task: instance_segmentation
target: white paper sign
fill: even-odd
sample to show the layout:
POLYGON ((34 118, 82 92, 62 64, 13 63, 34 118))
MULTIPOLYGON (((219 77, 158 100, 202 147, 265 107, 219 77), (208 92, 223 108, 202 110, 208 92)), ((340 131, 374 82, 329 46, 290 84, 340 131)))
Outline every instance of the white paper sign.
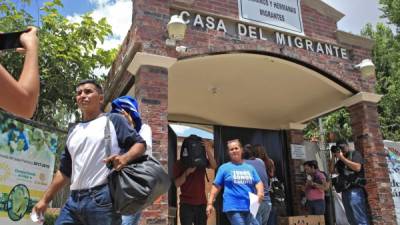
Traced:
POLYGON ((283 31, 297 34, 304 35, 301 13, 300 0, 238 0, 239 14, 239 18, 244 21, 249 22, 256 23, 260 25, 283 31))
POLYGON ((306 146, 302 145, 291 144, 291 155, 292 159, 306 159, 305 148, 305 147, 306 146))
POLYGON ((249 191, 250 207, 250 211, 254 218, 256 218, 257 213, 260 205, 258 196, 250 192, 249 191))

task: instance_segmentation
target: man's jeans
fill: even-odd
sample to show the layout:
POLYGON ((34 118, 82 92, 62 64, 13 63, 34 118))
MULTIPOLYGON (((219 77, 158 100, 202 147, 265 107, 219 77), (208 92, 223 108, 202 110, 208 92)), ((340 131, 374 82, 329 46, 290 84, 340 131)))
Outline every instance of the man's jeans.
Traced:
POLYGON ((348 220, 351 225, 369 225, 369 220, 367 215, 366 202, 364 190, 362 188, 356 187, 358 188, 353 188, 346 190, 342 192, 342 199, 346 214, 348 220))
POLYGON ((75 191, 71 191, 71 194, 66 203, 62 209, 58 218, 55 224, 59 225, 121 225, 121 215, 115 212, 112 205, 112 202, 108 186, 106 185, 102 185, 97 187, 85 190, 75 191))
POLYGON ((306 204, 308 211, 310 215, 324 215, 325 213, 325 199, 320 199, 322 200, 308 200, 306 204))
POLYGON ((258 221, 254 218, 250 212, 234 211, 229 211, 231 212, 226 212, 226 215, 231 225, 260 225, 258 221))
POLYGON ((268 221, 268 220, 272 206, 270 199, 265 199, 267 200, 263 200, 263 201, 260 205, 258 210, 256 218, 260 225, 267 225, 268 221))
POLYGON ((123 215, 122 218, 122 224, 120 225, 138 225, 139 223, 140 218, 141 216, 141 212, 143 211, 139 211, 134 214, 132 215, 123 215))

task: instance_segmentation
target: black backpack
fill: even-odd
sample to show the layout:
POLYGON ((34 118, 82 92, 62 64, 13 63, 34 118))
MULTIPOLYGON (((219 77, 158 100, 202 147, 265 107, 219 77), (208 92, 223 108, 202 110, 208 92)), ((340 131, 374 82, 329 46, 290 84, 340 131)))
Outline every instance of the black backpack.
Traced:
POLYGON ((203 167, 203 168, 207 167, 208 163, 208 161, 206 155, 205 148, 202 142, 202 138, 196 135, 190 135, 190 136, 184 139, 181 148, 180 158, 182 163, 185 167, 203 167))

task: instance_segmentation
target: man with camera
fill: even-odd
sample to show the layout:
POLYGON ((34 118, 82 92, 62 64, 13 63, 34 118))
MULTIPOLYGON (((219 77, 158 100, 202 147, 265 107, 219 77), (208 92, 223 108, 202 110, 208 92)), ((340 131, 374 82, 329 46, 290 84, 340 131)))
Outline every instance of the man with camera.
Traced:
POLYGON ((331 151, 334 156, 330 164, 335 166, 331 169, 331 173, 335 169, 339 176, 332 181, 337 192, 342 192, 342 199, 348 221, 352 225, 369 225, 369 221, 367 213, 366 198, 366 194, 364 188, 366 181, 364 177, 364 167, 363 169, 364 160, 360 152, 356 151, 350 151, 346 141, 341 141, 336 143, 336 146, 332 146, 331 151))

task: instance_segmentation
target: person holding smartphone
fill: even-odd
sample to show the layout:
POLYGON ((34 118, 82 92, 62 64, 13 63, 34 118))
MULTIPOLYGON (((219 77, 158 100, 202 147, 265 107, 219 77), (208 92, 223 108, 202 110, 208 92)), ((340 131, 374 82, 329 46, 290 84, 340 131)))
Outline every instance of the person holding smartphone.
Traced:
POLYGON ((0 108, 19 116, 26 118, 30 118, 33 116, 38 100, 40 87, 38 59, 38 49, 39 43, 37 35, 37 28, 29 26, 27 31, 22 33, 19 38, 22 48, 17 48, 17 51, 25 54, 25 58, 23 68, 18 80, 15 80, 11 74, 0 64, 0 108))

